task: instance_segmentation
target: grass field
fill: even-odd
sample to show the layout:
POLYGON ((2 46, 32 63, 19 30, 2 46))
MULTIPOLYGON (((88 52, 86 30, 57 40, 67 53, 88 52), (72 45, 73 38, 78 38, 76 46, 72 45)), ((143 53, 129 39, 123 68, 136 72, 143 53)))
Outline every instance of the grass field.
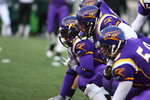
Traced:
MULTIPOLYGON (((6 38, 2 37, 0 37, 0 86, 0 100, 46 100, 50 97, 57 95, 62 82, 66 67, 63 66, 59 67, 55 67, 51 66, 52 59, 46 57, 45 53, 47 49, 47 47, 48 41, 44 38, 34 38, 24 39, 13 37, 6 38), (10 62, 7 61, 10 60, 10 62)), ((87 100, 79 90, 78 89, 73 99, 74 100, 87 100)))

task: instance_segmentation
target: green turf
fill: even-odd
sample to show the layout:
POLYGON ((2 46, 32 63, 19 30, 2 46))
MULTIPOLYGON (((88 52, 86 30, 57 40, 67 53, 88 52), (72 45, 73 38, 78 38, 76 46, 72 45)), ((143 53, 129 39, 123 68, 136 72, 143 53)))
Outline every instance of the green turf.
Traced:
MULTIPOLYGON (((0 100, 46 100, 50 97, 57 95, 63 79, 63 76, 65 72, 66 68, 64 66, 58 67, 60 68, 51 66, 52 59, 47 58, 45 54, 47 47, 48 41, 44 38, 34 38, 24 39, 13 37, 6 38, 2 37, 0 37, 0 47, 3 49, 0 52, 0 100), (11 63, 2 63, 1 61, 4 59, 10 59, 11 63)), ((73 99, 74 100, 87 100, 79 90, 78 89, 73 99)))

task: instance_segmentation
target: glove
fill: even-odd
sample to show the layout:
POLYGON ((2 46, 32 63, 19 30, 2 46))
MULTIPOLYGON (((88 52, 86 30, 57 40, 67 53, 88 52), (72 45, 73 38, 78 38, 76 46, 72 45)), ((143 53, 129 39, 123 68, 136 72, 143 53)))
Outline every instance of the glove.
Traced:
POLYGON ((110 60, 109 60, 106 66, 106 67, 103 72, 104 77, 109 80, 112 78, 112 62, 114 61, 110 60))
POLYGON ((61 58, 63 62, 60 62, 64 65, 67 66, 73 70, 76 71, 76 67, 78 66, 77 61, 74 59, 67 58, 61 57, 61 58))
POLYGON ((65 65, 63 66, 68 66, 69 58, 68 59, 63 57, 61 57, 61 64, 65 65))

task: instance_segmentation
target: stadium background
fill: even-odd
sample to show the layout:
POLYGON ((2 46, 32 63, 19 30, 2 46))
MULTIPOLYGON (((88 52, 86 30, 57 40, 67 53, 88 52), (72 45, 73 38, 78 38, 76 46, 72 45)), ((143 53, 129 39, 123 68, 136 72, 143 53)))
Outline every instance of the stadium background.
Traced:
MULTIPOLYGON (((52 58, 47 58, 45 54, 45 53, 47 49, 48 41, 46 38, 45 33, 47 32, 45 23, 43 26, 42 31, 43 32, 39 33, 39 26, 38 26, 40 22, 39 20, 43 20, 44 19, 39 19, 39 14, 47 14, 48 0, 35 0, 35 4, 40 5, 37 10, 32 10, 32 13, 30 17, 31 33, 32 36, 27 39, 24 39, 13 36, 11 37, 4 37, 0 36, 0 100, 46 100, 50 97, 57 95, 59 92, 63 78, 66 68, 65 66, 54 67, 50 64, 54 61, 53 60, 52 58)), ((137 4, 136 6, 137 0, 126 0, 127 2, 127 9, 126 13, 121 15, 123 19, 130 23, 135 19, 137 12, 136 13, 137 4)), ((9 7, 12 23, 12 27, 14 35, 16 31, 18 26, 18 8, 17 6, 18 0, 11 0, 11 2, 9 7)), ((73 98, 73 100, 87 100, 87 98, 78 90, 73 98)), ((143 27, 143 33, 147 34, 150 33, 150 31, 149 20, 148 20, 143 27)), ((77 5, 78 4, 79 0, 75 0, 77 5)), ((73 9, 78 9, 76 5, 73 9)), ((77 10, 73 10, 74 12, 77 10)), ((65 57, 66 53, 64 53, 65 57)))
MULTIPOLYGON (((123 1, 119 1, 119 0, 106 0, 109 4, 113 10, 117 10, 117 12, 118 12, 122 14, 120 15, 123 19, 126 20, 130 25, 133 21, 134 20, 137 14, 137 0, 123 0, 123 1), (124 8, 122 5, 124 6, 123 1, 126 1, 126 4, 127 4, 127 9, 124 8), (122 4, 120 6, 118 6, 119 4, 122 4), (115 6, 117 5, 118 7, 115 6), (126 10, 125 12, 124 10, 126 10)), ((31 28, 32 29, 31 32, 32 32, 32 35, 37 35, 39 30, 38 28, 40 27, 38 26, 42 19, 42 24, 47 24, 45 23, 46 17, 47 17, 48 4, 50 0, 34 0, 34 4, 36 4, 37 5, 37 9, 34 10, 33 9, 31 14, 31 18, 30 18, 30 25, 31 25, 31 28)), ((19 18, 18 11, 18 0, 11 0, 10 6, 9 5, 10 15, 11 15, 11 20, 12 20, 12 28, 13 28, 13 32, 15 32, 17 30, 17 27, 18 27, 18 18, 19 18)), ((75 0, 75 3, 73 5, 70 5, 70 9, 72 9, 72 14, 74 14, 79 9, 78 4, 79 4, 80 0, 75 0)), ((148 34, 150 32, 150 29, 149 28, 150 26, 149 26, 150 20, 147 20, 147 22, 145 23, 145 25, 143 26, 143 30, 142 31, 143 33, 148 34)), ((42 32, 46 30, 46 27, 44 27, 44 29, 42 30, 42 32)))

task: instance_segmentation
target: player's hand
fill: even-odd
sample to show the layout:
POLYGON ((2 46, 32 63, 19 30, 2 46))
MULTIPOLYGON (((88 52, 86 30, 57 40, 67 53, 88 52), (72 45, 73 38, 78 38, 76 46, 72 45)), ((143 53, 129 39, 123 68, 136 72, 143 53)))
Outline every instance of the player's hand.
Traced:
POLYGON ((62 61, 61 63, 65 66, 67 66, 67 67, 72 69, 72 70, 76 71, 76 67, 78 66, 76 61, 73 59, 72 60, 69 58, 67 58, 61 57, 62 61))
POLYGON ((112 70, 113 60, 111 59, 109 59, 105 69, 104 68, 103 74, 106 79, 110 80, 112 77, 112 70))
POLYGON ((70 60, 64 57, 61 57, 61 64, 65 65, 63 66, 68 66, 68 61, 70 60))
POLYGON ((112 78, 112 66, 106 66, 106 67, 103 72, 104 77, 109 80, 112 78))

